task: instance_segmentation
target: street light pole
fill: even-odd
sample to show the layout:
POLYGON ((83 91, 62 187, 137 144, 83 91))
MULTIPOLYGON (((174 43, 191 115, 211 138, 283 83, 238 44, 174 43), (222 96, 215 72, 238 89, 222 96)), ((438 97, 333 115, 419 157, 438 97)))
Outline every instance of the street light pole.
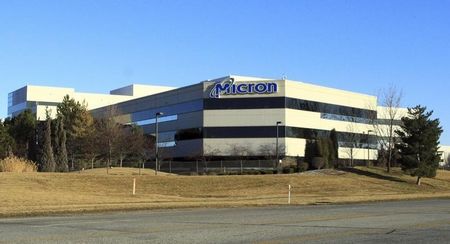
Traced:
POLYGON ((281 121, 277 121, 276 124, 276 164, 275 164, 278 169, 279 167, 279 126, 281 123, 281 121))
POLYGON ((155 115, 155 175, 157 175, 158 171, 159 161, 158 163, 159 158, 158 160, 159 155, 158 154, 158 117, 164 114, 161 112, 157 112, 155 115))

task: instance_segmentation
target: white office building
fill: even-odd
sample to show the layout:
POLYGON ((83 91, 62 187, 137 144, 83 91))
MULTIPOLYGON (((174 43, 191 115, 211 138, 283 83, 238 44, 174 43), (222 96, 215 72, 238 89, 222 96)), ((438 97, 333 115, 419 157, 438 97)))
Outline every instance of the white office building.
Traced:
MULTIPOLYGON (((28 108, 32 110, 39 119, 44 119, 46 108, 56 112, 56 106, 67 94, 80 102, 85 101, 95 117, 103 117, 109 106, 114 106, 117 110, 117 119, 120 123, 129 124, 133 123, 143 127, 144 131, 149 134, 155 134, 155 113, 164 113, 159 118, 159 134, 158 143, 171 158, 182 159, 204 156, 225 158, 234 156, 261 157, 274 154, 278 137, 279 153, 281 157, 304 157, 306 140, 315 138, 328 136, 331 130, 336 129, 339 142, 339 158, 346 159, 352 157, 357 160, 377 159, 377 139, 373 130, 373 120, 380 122, 387 121, 385 108, 378 106, 377 97, 370 95, 331 88, 285 79, 272 79, 238 76, 233 75, 211 80, 207 80, 191 85, 179 88, 139 85, 133 85, 111 91, 109 94, 76 93, 75 89, 33 86, 27 86, 9 94, 9 102, 8 113, 13 116, 28 108), (357 135, 358 143, 350 142, 352 135, 357 135)), ((406 113, 406 109, 399 109, 397 121, 406 113)))
POLYGON ((173 87, 158 86, 142 85, 134 84, 125 87, 110 91, 110 94, 102 94, 78 92, 72 88, 68 88, 41 86, 28 85, 8 94, 8 114, 10 118, 29 108, 36 116, 37 120, 46 120, 46 110, 48 110, 52 118, 56 115, 56 106, 61 103, 65 95, 69 95, 72 98, 81 103, 85 103, 90 110, 121 102, 122 102, 174 89, 173 87))

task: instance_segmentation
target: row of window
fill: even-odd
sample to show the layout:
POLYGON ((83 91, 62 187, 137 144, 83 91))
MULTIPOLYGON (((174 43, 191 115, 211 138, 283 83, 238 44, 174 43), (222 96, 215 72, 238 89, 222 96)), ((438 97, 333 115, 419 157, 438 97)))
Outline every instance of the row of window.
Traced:
MULTIPOLYGON (((377 124, 384 125, 389 125, 391 122, 391 120, 389 119, 377 119, 376 122, 377 124)), ((402 125, 402 121, 400 120, 392 120, 392 123, 394 126, 398 126, 402 125)))
POLYGON ((13 93, 9 93, 8 96, 8 107, 14 106, 13 105, 13 93))
MULTIPOLYGON (((379 125, 390 125, 391 121, 390 119, 378 119, 374 120, 370 119, 357 117, 351 116, 339 115, 335 114, 321 113, 321 117, 322 119, 326 119, 333 120, 350 122, 361 123, 370 124, 375 123, 379 125)), ((402 125, 402 121, 400 120, 393 120, 392 119, 392 123, 394 126, 398 126, 402 125)))
POLYGON ((350 116, 334 114, 325 113, 321 113, 321 116, 319 116, 323 119, 333 120, 351 122, 368 124, 372 123, 373 120, 365 118, 350 116))
POLYGON ((139 122, 140 123, 149 124, 153 123, 156 116, 156 113, 161 112, 166 116, 170 116, 179 114, 183 113, 187 113, 197 111, 201 111, 203 108, 203 99, 199 99, 183 103, 171 105, 163 106, 161 107, 148 109, 131 113, 131 121, 135 123, 139 122))
MULTIPOLYGON (((141 126, 155 124, 156 122, 156 118, 151 118, 153 119, 149 119, 137 121, 131 122, 134 124, 141 126)), ((163 122, 174 121, 178 119, 178 115, 170 115, 168 116, 164 116, 158 117, 158 123, 161 122, 163 122)))
POLYGON ((160 122, 171 121, 177 119, 177 114, 186 113, 204 110, 231 109, 256 109, 285 108, 294 109, 321 113, 321 118, 328 119, 346 121, 350 121, 369 124, 376 116, 376 111, 324 103, 286 97, 264 97, 262 98, 240 98, 218 99, 199 99, 183 103, 148 109, 131 113, 131 121, 136 124, 141 125, 155 124, 155 114, 158 112, 163 112, 165 116, 161 118, 160 122))
POLYGON ((349 118, 363 118, 359 121, 362 123, 368 123, 369 120, 375 119, 377 115, 376 111, 372 110, 356 108, 345 106, 312 101, 286 97, 266 97, 262 98, 241 98, 219 99, 205 99, 203 108, 207 110, 224 109, 256 109, 279 108, 285 108, 308 111, 315 112, 319 112, 325 114, 339 115, 346 116, 349 118))
POLYGON ((8 94, 8 107, 9 107, 22 103, 26 102, 27 92, 27 91, 26 87, 24 87, 20 89, 15 91, 8 94))
MULTIPOLYGON (((255 126, 253 127, 212 127, 198 128, 182 129, 174 132, 174 136, 173 141, 190 140, 194 139, 209 138, 275 138, 277 133, 277 126, 255 126)), ((347 145, 352 145, 352 147, 363 148, 376 148, 377 137, 374 135, 344 132, 337 132, 337 137, 342 146, 347 145)), ((330 131, 324 130, 304 128, 285 126, 278 126, 278 133, 279 137, 284 137, 308 139, 312 139, 330 136, 330 131)), ((173 140, 167 139, 171 142, 173 140)))

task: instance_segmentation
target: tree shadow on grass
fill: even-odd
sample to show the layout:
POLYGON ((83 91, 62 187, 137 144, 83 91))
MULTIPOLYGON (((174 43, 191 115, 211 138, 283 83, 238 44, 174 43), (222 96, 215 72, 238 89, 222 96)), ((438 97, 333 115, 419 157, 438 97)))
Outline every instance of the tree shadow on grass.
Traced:
POLYGON ((339 169, 341 170, 350 173, 352 173, 365 176, 374 178, 379 179, 392 181, 397 182, 407 183, 407 181, 403 180, 393 176, 389 176, 376 173, 362 170, 354 168, 342 168, 344 169, 339 169))

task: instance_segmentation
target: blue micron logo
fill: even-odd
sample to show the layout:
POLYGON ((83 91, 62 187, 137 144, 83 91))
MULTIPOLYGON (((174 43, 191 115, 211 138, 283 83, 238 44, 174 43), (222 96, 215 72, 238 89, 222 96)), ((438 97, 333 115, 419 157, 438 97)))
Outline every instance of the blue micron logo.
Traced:
POLYGON ((273 82, 265 82, 245 83, 235 84, 234 78, 228 78, 220 82, 215 83, 213 87, 210 92, 210 98, 220 98, 221 95, 229 95, 250 94, 267 94, 276 93, 278 89, 277 83, 273 82))

